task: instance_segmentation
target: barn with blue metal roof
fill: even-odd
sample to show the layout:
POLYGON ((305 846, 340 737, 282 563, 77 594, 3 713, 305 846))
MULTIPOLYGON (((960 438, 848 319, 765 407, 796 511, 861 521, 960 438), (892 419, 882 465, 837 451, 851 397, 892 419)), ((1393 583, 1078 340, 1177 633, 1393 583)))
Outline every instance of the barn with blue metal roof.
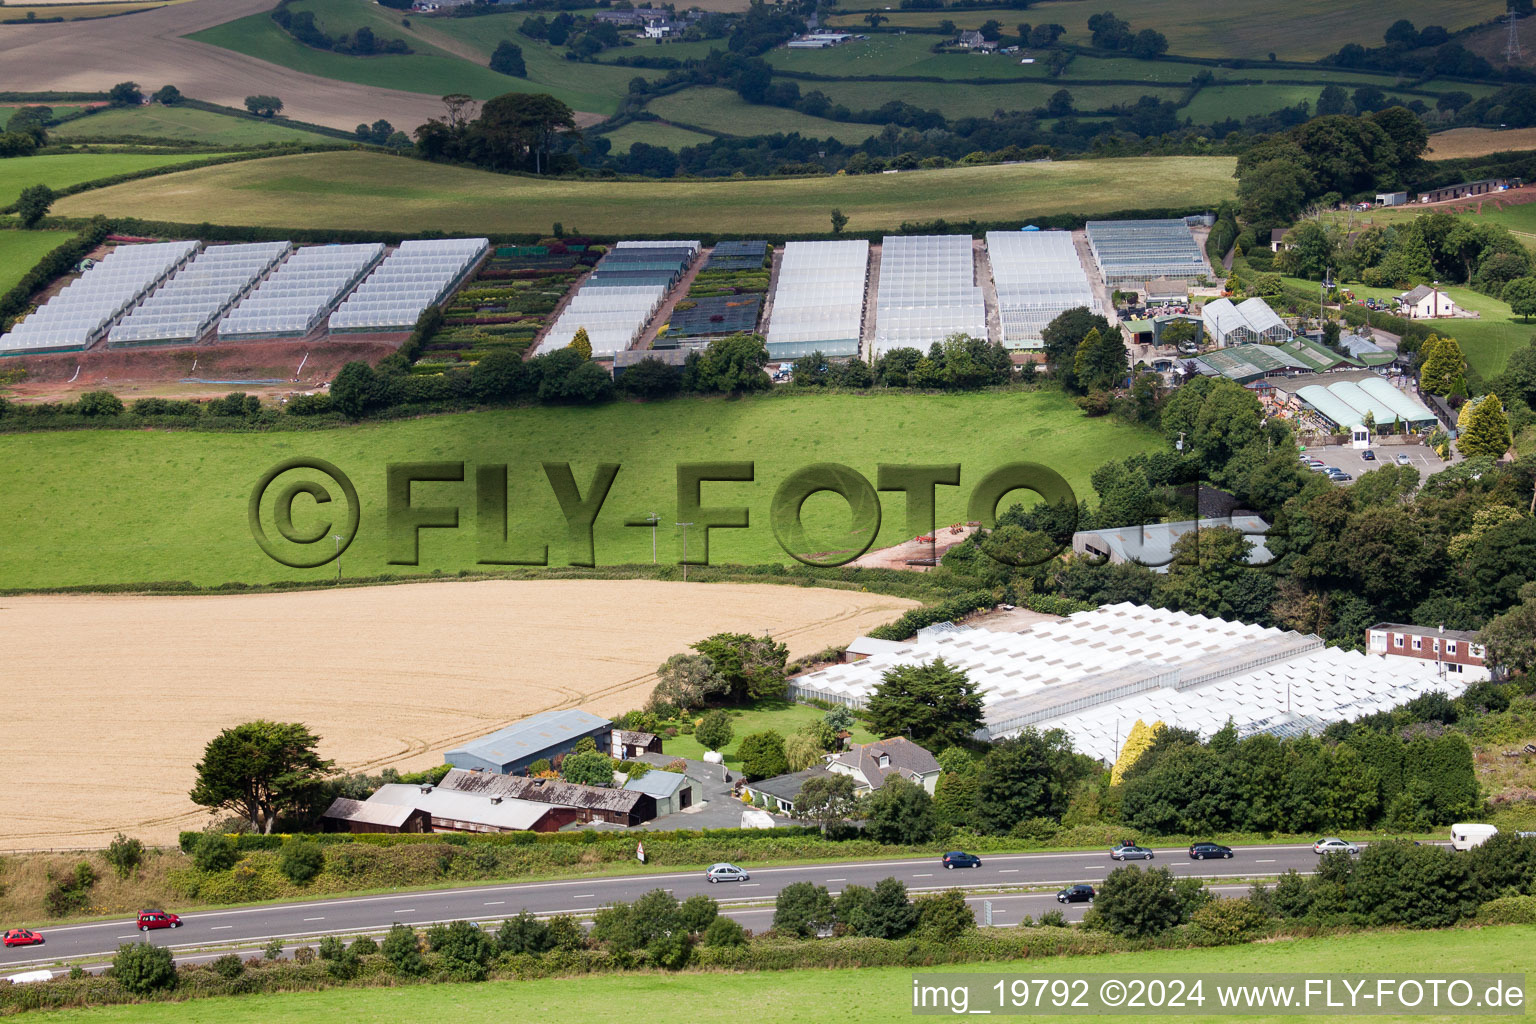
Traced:
POLYGON ((571 752, 582 738, 591 737, 601 751, 610 747, 611 721, 576 709, 540 713, 447 752, 444 759, 453 767, 506 774, 523 773, 535 761, 571 752))

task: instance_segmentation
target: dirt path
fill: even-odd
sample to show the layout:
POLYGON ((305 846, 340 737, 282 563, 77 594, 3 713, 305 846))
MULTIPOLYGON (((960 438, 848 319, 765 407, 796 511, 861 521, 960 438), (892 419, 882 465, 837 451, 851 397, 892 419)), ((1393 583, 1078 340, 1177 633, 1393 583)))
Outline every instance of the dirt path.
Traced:
POLYGON ((203 746, 221 729, 255 718, 304 722, 322 738, 321 752, 346 770, 417 769, 440 763, 444 750, 541 710, 575 707, 610 715, 642 705, 654 684, 655 666, 715 631, 770 632, 798 658, 851 640, 914 606, 908 600, 852 591, 757 584, 686 584, 640 581, 447 582, 278 594, 207 596, 36 596, 0 598, 0 635, 28 640, 11 645, 6 658, 6 757, 0 763, 0 849, 102 846, 120 829, 151 843, 171 842, 179 829, 202 827, 208 815, 186 799, 203 746), (89 760, 88 786, 78 769, 89 760))
POLYGON ((274 0, 195 0, 125 16, 97 20, 38 25, 0 25, 0 65, 12 87, 36 91, 105 91, 118 82, 132 79, 149 91, 171 82, 189 97, 239 108, 250 94, 271 94, 284 99, 284 114, 299 120, 345 129, 382 117, 406 131, 443 112, 439 97, 337 81, 303 73, 189 39, 182 36, 273 8, 274 0))

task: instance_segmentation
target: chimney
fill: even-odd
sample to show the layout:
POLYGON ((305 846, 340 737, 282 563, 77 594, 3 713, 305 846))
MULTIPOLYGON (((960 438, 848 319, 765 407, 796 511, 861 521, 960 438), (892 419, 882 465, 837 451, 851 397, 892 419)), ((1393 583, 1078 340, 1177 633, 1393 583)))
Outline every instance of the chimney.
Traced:
POLYGON ((432 792, 435 787, 431 784, 425 784, 420 787, 420 792, 423 794, 428 794, 432 792))
POLYGON ((499 805, 502 801, 502 796, 498 795, 494 795, 490 797, 490 802, 494 805, 499 805))
POLYGON ((1442 634, 1446 631, 1443 623, 1439 625, 1438 630, 1439 633, 1442 634))

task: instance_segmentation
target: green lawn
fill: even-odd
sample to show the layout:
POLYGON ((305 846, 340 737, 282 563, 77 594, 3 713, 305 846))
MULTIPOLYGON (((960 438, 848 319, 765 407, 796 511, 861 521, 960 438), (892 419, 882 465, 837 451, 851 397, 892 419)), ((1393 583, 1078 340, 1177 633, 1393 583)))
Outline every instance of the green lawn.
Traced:
MULTIPOLYGON (((1200 90, 1186 107, 1180 111, 1180 116, 1189 118, 1198 124, 1208 124, 1228 118, 1242 119, 1248 116, 1266 114, 1306 101, 1314 109, 1324 86, 1320 84, 1298 85, 1285 85, 1266 83, 1262 85, 1211 86, 1200 90)), ((1388 90, 1387 95, 1406 104, 1412 97, 1395 94, 1388 90)))
MULTIPOLYGON (((940 38, 932 35, 875 34, 869 40, 854 40, 839 46, 816 50, 791 50, 777 47, 764 56, 775 68, 834 76, 882 76, 917 75, 956 78, 1044 79, 1046 75, 1045 64, 1021 65, 1015 57, 999 54, 933 54, 929 49, 940 38)), ((818 83, 801 81, 800 86, 804 93, 818 87, 818 83)))
MULTIPOLYGON (((989 116, 996 110, 1027 110, 1045 106, 1051 95, 1064 86, 1056 82, 1021 83, 1001 82, 995 85, 941 84, 918 82, 818 82, 813 84, 837 103, 845 104, 852 110, 875 109, 892 100, 900 100, 925 109, 938 109, 948 118, 989 116)), ((1181 98, 1182 90, 1134 85, 1118 86, 1081 86, 1070 89, 1076 109, 1085 112, 1120 104, 1133 104, 1144 94, 1172 100, 1181 98)), ((813 83, 801 83, 803 92, 813 83)))
POLYGON ((0 295, 8 292, 45 254, 67 241, 74 234, 68 231, 18 230, 0 230, 0 295))
MULTIPOLYGON (((1114 10, 1135 29, 1153 28, 1165 34, 1172 53, 1202 57, 1263 59, 1272 51, 1282 59, 1313 60, 1336 51, 1347 42, 1380 47, 1383 28, 1373 9, 1358 3, 1342 3, 1337 0, 1299 0, 1285 5, 1261 0, 1232 0, 1218 5, 1192 4, 1185 0, 1145 0, 1133 7, 1114 10)), ((1088 43, 1087 19, 1105 8, 1062 0, 1042 0, 1025 11, 984 9, 967 11, 939 10, 925 11, 891 10, 881 12, 891 19, 886 28, 898 26, 935 26, 944 19, 952 20, 959 28, 976 28, 988 18, 997 18, 1011 34, 1019 22, 1061 24, 1067 29, 1066 42, 1088 43)), ((1479 0, 1400 0, 1391 7, 1392 18, 1406 18, 1416 25, 1437 24, 1451 31, 1495 18, 1501 10, 1479 0)), ((832 15, 827 24, 857 31, 864 29, 863 13, 832 15)))
POLYGON ((896 174, 731 181, 586 181, 536 179, 426 163, 402 163, 398 158, 362 151, 272 157, 207 168, 96 190, 58 200, 54 212, 71 217, 101 213, 193 223, 476 232, 544 231, 553 221, 618 235, 684 231, 757 232, 773 235, 827 231, 827 209, 841 207, 855 232, 894 229, 904 221, 931 219, 1017 221, 1063 212, 1090 214, 1141 208, 1208 207, 1235 195, 1232 157, 1157 157, 966 167, 896 174))
MULTIPOLYGON (((391 568, 387 563, 383 488, 386 463, 440 459, 509 464, 513 531, 549 544, 551 565, 567 563, 565 522, 538 462, 568 459, 584 493, 595 462, 622 464, 594 530, 598 564, 645 562, 652 556, 649 532, 622 524, 656 509, 669 524, 677 493, 676 464, 689 461, 754 460, 756 482, 704 484, 705 506, 747 506, 752 528, 710 531, 709 559, 713 564, 787 562, 770 526, 769 505, 776 488, 793 470, 813 462, 844 462, 873 480, 879 462, 960 462, 964 487, 939 489, 939 522, 964 521, 970 486, 995 467, 1024 458, 1055 468, 1086 495, 1092 470, 1106 460, 1161 447, 1158 435, 1105 418, 1087 419, 1058 391, 956 395, 834 395, 612 404, 593 408, 542 407, 437 416, 327 431, 242 434, 125 431, 0 435, 0 460, 12 485, 0 489, 0 522, 27 523, 27 543, 0 546, 0 581, 21 587, 187 579, 202 584, 324 578, 336 569, 290 570, 265 557, 251 538, 245 509, 252 487, 269 467, 294 455, 327 459, 352 477, 363 505, 362 526, 343 563, 349 575, 473 568, 476 559, 473 484, 418 484, 415 502, 464 502, 463 530, 423 530, 419 568, 391 568)), ((846 542, 847 506, 823 493, 807 502, 805 522, 815 541, 830 551, 846 542)), ((907 536, 904 504, 887 495, 878 545, 894 544, 907 536)), ((680 541, 670 527, 660 534, 662 559, 679 558, 680 541)), ((315 510, 305 498, 294 507, 299 529, 315 527, 315 510)), ((697 529, 690 534, 690 557, 702 557, 704 539, 697 529)))
POLYGON ((72 185, 125 173, 206 159, 215 154, 71 153, 0 159, 0 206, 13 202, 23 188, 36 184, 45 184, 56 190, 72 185))
MULTIPOLYGON (((826 713, 809 705, 788 703, 781 701, 764 701, 750 708, 731 708, 733 735, 731 742, 722 749, 728 767, 740 768, 740 761, 737 752, 743 738, 754 733, 774 731, 787 738, 808 722, 820 720, 826 713)), ((707 749, 691 734, 681 735, 663 741, 663 753, 697 760, 702 758, 707 749)), ((851 730, 853 742, 861 743, 873 742, 880 738, 857 721, 851 730)))
POLYGON ((603 136, 611 141, 613 153, 626 153, 636 141, 675 150, 711 142, 712 136, 657 122, 640 121, 630 123, 603 136))
MULTIPOLYGON (((54 1011, 45 1019, 62 1024, 262 1024, 277 1020, 330 1024, 451 1018, 458 1024, 502 1024, 511 1015, 520 1020, 556 1019, 584 1024, 612 1019, 616 1007, 665 1006, 661 1019, 709 1024, 736 1024, 743 1020, 829 1024, 882 1024, 912 1017, 913 967, 770 972, 606 975, 519 981, 350 989, 54 1011)), ((1229 947, 1107 954, 937 967, 928 973, 1007 974, 1012 977, 1259 972, 1287 972, 1309 976, 1338 972, 1408 975, 1432 970, 1431 978, 1460 973, 1527 973, 1536 926, 1508 926, 1421 932, 1372 932, 1229 947)), ((1453 1015, 1352 1015, 1333 1010, 1326 1016, 1330 1022, 1444 1022, 1467 1019, 1453 1015)), ((1220 1024, 1285 1024, 1296 1016, 1209 1013, 1194 1019, 1220 1024)), ((1069 1018, 1087 1024, 1124 1024, 1129 1015, 1080 1015, 1069 1018)), ((1155 1019, 1179 1019, 1143 1013, 1155 1019)))
POLYGON ((332 138, 277 122, 250 120, 188 107, 168 107, 157 105, 112 109, 66 122, 49 132, 54 138, 68 142, 133 136, 234 147, 290 142, 332 142, 332 138))
MULTIPOLYGON (((786 108, 749 104, 732 90, 716 87, 697 87, 655 98, 648 103, 646 109, 661 118, 728 134, 744 136, 799 132, 805 138, 823 139, 831 137, 848 144, 856 144, 877 133, 881 126, 840 122, 811 116, 786 108)), ((805 92, 839 83, 803 83, 805 92)))

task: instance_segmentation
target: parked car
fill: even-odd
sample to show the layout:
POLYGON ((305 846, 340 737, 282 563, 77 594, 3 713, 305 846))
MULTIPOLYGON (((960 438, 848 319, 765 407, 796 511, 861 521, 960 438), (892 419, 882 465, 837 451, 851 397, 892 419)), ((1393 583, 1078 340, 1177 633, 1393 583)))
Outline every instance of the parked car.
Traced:
POLYGON ((25 946, 40 945, 44 943, 44 939, 41 934, 28 929, 20 928, 7 930, 4 934, 4 946, 8 948, 25 946))
POLYGON ((1351 843, 1336 837, 1318 839, 1313 845, 1314 852, 1320 855, 1332 852, 1344 852, 1350 854, 1359 854, 1359 847, 1355 844, 1351 843))
POLYGON ((145 910, 138 913, 137 924, 140 931, 165 928, 180 928, 183 923, 177 915, 158 910, 145 910))
POLYGON ((1059 891, 1056 897, 1059 902, 1064 904, 1082 902, 1087 902, 1091 904, 1097 892, 1091 885, 1083 884, 1076 884, 1059 891))
POLYGON ((1406 466, 1411 464, 1411 458, 1405 453, 1398 453, 1395 458, 1396 465, 1406 466))
POLYGON ((1352 475, 1345 471, 1337 470, 1327 474, 1334 482, 1344 482, 1353 480, 1352 475))
POLYGON ((745 881, 749 879, 749 874, 742 869, 734 865, 722 862, 711 865, 706 871, 706 880, 710 883, 715 883, 723 881, 745 881))
POLYGON ((942 862, 946 869, 963 868, 972 868, 981 866, 981 861, 979 857, 962 851, 952 851, 943 855, 942 862))
POLYGON ((1123 846, 1112 849, 1111 854, 1112 859, 1123 861, 1132 860, 1150 860, 1154 858, 1153 850, 1133 844, 1132 846, 1123 846))
POLYGON ((1369 449, 1366 449, 1361 452, 1361 457, 1363 461, 1376 461, 1376 456, 1373 450, 1369 449))
POLYGON ((1189 855, 1191 859, 1230 859, 1234 856, 1231 848, 1208 842, 1192 844, 1189 849, 1189 855))
POLYGON ((1326 469, 1327 465, 1321 460, 1313 457, 1309 457, 1305 460, 1307 465, 1315 469, 1326 469))

